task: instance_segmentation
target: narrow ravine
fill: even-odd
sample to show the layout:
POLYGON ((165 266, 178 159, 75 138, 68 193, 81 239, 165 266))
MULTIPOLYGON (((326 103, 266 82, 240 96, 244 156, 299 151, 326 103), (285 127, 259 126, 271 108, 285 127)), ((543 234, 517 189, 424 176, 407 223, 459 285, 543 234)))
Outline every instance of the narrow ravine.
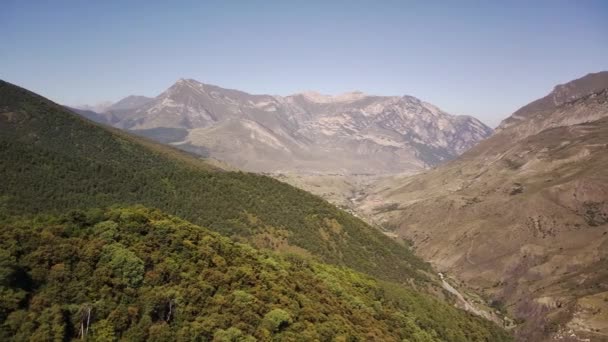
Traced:
POLYGON ((443 288, 455 296, 460 304, 460 305, 464 310, 476 315, 492 321, 502 326, 506 325, 505 319, 501 317, 496 314, 479 308, 474 305, 468 300, 455 288, 451 284, 446 281, 444 274, 440 272, 438 274, 441 280, 443 288))

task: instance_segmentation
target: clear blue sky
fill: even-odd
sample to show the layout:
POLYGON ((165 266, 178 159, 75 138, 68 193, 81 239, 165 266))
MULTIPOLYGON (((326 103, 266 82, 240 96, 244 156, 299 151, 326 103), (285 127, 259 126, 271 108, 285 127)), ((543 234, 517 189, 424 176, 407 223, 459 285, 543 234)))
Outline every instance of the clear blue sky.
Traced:
POLYGON ((107 100, 116 100, 131 94, 155 96, 181 77, 193 78, 203 82, 251 92, 285 95, 304 90, 315 90, 331 94, 354 90, 383 95, 414 95, 455 114, 470 114, 493 126, 520 106, 549 92, 553 86, 592 72, 608 69, 608 1, 529 1, 517 2, 479 1, 471 2, 451 1, 449 7, 439 1, 177 1, 34 1, 0 0, 0 78, 21 85, 63 104, 92 104, 107 100))

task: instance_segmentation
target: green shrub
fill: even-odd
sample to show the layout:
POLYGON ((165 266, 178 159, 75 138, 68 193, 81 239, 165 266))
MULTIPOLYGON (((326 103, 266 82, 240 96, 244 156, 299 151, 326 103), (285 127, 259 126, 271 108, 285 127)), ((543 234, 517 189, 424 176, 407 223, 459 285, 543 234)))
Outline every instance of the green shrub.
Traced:
POLYGON ((266 328, 272 332, 278 332, 282 330, 288 326, 292 323, 292 319, 289 313, 282 309, 273 309, 265 315, 263 320, 263 324, 266 328))

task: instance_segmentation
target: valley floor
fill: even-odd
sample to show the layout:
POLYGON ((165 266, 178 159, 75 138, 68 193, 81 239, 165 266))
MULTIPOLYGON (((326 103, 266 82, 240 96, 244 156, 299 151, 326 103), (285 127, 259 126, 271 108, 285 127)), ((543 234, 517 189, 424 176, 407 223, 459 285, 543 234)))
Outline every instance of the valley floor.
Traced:
MULTIPOLYGON (((411 241, 407 240, 397 226, 392 227, 386 218, 401 211, 393 199, 380 196, 392 191, 397 183, 415 174, 378 175, 310 174, 272 174, 277 179, 317 195, 360 218, 378 229, 386 235, 402 243, 410 245, 416 250, 411 241)), ((452 295, 453 304, 457 307, 494 322, 508 330, 515 332, 530 329, 524 320, 516 319, 503 303, 491 299, 486 291, 469 282, 466 276, 460 277, 456 269, 446 269, 421 253, 417 253, 441 271, 440 276, 444 290, 452 295)), ((552 335, 551 340, 570 341, 594 341, 601 336, 606 321, 603 315, 598 316, 597 309, 605 305, 604 297, 601 293, 594 296, 589 296, 579 299, 576 310, 568 324, 562 325, 552 335), (589 332, 594 337, 590 339, 585 332, 589 332)), ((464 259, 472 267, 477 267, 477 248, 475 239, 470 239, 461 246, 464 259)))
MULTIPOLYGON (((413 172, 409 173, 389 174, 378 175, 374 174, 356 174, 352 175, 342 174, 313 174, 291 173, 276 173, 270 175, 279 180, 314 194, 362 219, 379 230, 386 235, 402 243, 407 243, 387 225, 374 219, 374 215, 366 210, 361 210, 362 206, 368 207, 373 206, 378 211, 391 211, 390 202, 383 203, 380 197, 368 198, 368 194, 388 186, 397 179, 408 177, 417 174, 413 172)), ((447 275, 439 273, 443 288, 455 297, 454 305, 464 310, 492 321, 508 329, 512 329, 514 325, 513 320, 504 313, 494 308, 471 289, 463 289, 464 284, 453 275, 447 275), (459 287, 450 283, 459 284, 459 287), (456 287, 460 288, 463 292, 459 291, 456 287)))
MULTIPOLYGON (((408 173, 390 174, 316 174, 292 173, 274 173, 268 174, 276 179, 321 197, 329 202, 379 228, 387 235, 394 238, 397 236, 374 221, 373 217, 358 208, 365 200, 371 189, 375 188, 387 181, 415 175, 417 172, 406 172, 408 173)), ((380 199, 374 198, 373 206, 382 208, 384 203, 380 199)))

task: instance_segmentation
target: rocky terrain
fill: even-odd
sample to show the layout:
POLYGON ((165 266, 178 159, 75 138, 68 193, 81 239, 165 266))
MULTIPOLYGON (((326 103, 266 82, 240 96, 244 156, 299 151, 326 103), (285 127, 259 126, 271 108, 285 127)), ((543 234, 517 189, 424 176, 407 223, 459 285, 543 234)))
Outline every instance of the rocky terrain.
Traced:
POLYGON ((338 174, 381 174, 418 171, 454 158, 489 135, 492 130, 472 117, 451 115, 430 104, 411 96, 374 96, 356 92, 333 96, 309 92, 286 96, 256 95, 206 84, 189 79, 181 79, 156 98, 130 97, 111 106, 102 113, 78 112, 96 121, 134 132, 203 156, 216 158, 245 170, 261 172, 333 173, 338 174))
POLYGON ((608 72, 589 75, 559 87, 546 97, 522 108, 502 123, 495 134, 453 161, 418 175, 383 179, 368 189, 369 194, 359 197, 356 203, 360 213, 412 242, 418 254, 435 265, 437 269, 459 279, 479 293, 498 310, 506 311, 517 318, 519 339, 527 341, 557 340, 574 341, 604 341, 608 337, 608 176, 608 72))

